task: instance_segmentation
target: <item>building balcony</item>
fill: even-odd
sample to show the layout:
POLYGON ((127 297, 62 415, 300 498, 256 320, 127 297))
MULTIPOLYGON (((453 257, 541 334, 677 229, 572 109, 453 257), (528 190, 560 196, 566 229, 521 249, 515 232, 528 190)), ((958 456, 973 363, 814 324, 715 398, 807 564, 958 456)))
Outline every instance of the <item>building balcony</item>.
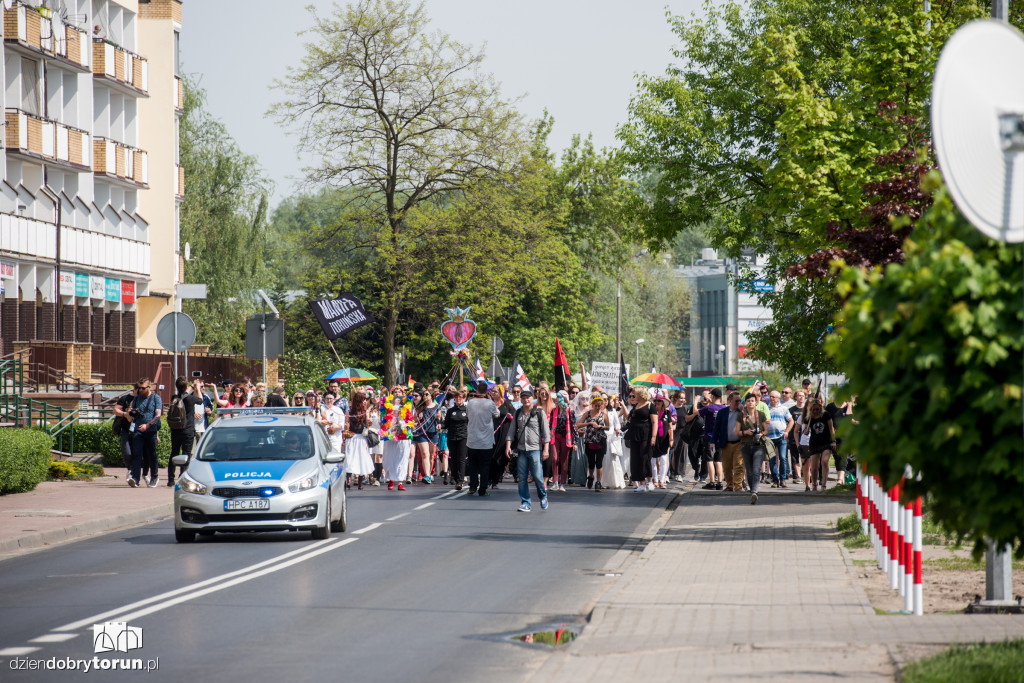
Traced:
POLYGON ((89 132, 34 115, 18 109, 5 109, 6 133, 6 146, 9 154, 17 154, 41 160, 54 162, 70 166, 80 170, 91 170, 91 141, 89 132))
POLYGON ((180 165, 176 165, 175 180, 175 196, 179 199, 184 199, 185 193, 185 174, 184 167, 180 165))
POLYGON ((89 41, 86 32, 74 26, 64 23, 60 17, 48 9, 29 6, 17 0, 6 4, 3 11, 4 25, 4 41, 5 45, 23 53, 53 59, 68 67, 85 72, 89 71, 89 41))
POLYGON ((92 70, 95 78, 104 81, 113 88, 125 94, 148 97, 148 62, 140 56, 102 38, 93 38, 93 55, 92 70))
POLYGON ((184 103, 183 82, 181 78, 177 76, 174 76, 175 108, 176 113, 183 113, 184 109, 184 103))
POLYGON ((103 177, 117 184, 129 187, 148 187, 148 154, 144 151, 106 138, 96 137, 94 147, 94 173, 99 177, 103 177))
MULTIPOLYGON (((150 245, 145 242, 64 225, 61 234, 61 263, 66 268, 78 266, 127 273, 134 279, 140 276, 148 277, 150 273, 150 245)), ((24 257, 53 260, 56 252, 56 238, 54 223, 11 214, 0 214, 0 251, 24 257)))

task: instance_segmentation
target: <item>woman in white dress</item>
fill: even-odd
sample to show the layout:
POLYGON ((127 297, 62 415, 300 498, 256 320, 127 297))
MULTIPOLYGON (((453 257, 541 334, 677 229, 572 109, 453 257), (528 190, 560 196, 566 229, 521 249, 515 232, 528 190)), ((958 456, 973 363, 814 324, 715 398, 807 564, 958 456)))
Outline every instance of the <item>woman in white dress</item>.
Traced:
POLYGON ((369 405, 364 394, 356 391, 352 396, 349 406, 349 412, 345 419, 343 435, 345 439, 346 471, 356 478, 357 488, 362 490, 364 477, 371 475, 374 470, 374 464, 369 449, 365 434, 369 426, 369 405))
POLYGON ((619 403, 617 395, 612 395, 609 400, 607 434, 608 451, 605 458, 605 464, 602 475, 601 483, 604 488, 624 488, 624 472, 622 464, 623 451, 621 433, 621 420, 618 414, 619 403))
MULTIPOLYGON (((408 472, 410 448, 410 442, 403 432, 409 425, 403 425, 400 415, 401 407, 405 399, 406 387, 397 384, 392 390, 391 399, 393 407, 393 418, 387 434, 389 438, 383 442, 383 466, 388 483, 388 490, 394 490, 396 486, 399 491, 405 491, 404 479, 408 472)), ((382 439, 386 435, 382 433, 382 439)))
MULTIPOLYGON (((367 408, 369 423, 368 425, 370 430, 375 432, 379 437, 380 431, 380 415, 379 404, 375 396, 372 388, 367 387, 363 390, 367 398, 367 408)), ((373 486, 380 486, 380 482, 383 477, 383 466, 382 462, 383 446, 383 442, 378 439, 377 444, 369 447, 369 451, 374 464, 374 473, 371 479, 373 486)))

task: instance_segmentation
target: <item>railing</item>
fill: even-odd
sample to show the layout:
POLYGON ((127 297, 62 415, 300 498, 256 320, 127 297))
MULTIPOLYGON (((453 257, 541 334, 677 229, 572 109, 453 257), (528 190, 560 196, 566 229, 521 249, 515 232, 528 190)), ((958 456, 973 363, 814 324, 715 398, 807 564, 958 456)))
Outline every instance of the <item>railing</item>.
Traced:
POLYGON ((143 94, 148 94, 148 63, 146 59, 103 38, 93 38, 93 72, 95 76, 112 79, 143 94))
POLYGON ((8 149, 85 168, 91 168, 91 150, 90 135, 87 131, 41 117, 19 109, 7 108, 5 112, 6 132, 6 145, 8 149))
MULTIPOLYGON (((124 272, 134 276, 150 274, 150 260, 151 246, 145 242, 65 225, 61 229, 61 257, 66 266, 77 265, 84 267, 110 269, 124 272)), ((0 214, 0 250, 53 260, 56 251, 54 223, 10 214, 0 214)))
POLYGON ((98 389, 98 384, 83 382, 66 371, 55 368, 45 363, 39 362, 29 362, 23 364, 26 379, 25 384, 28 390, 39 392, 49 391, 51 388, 59 392, 95 393, 98 389))
POLYGON ((184 167, 180 165, 176 165, 175 180, 175 196, 179 198, 184 198, 185 192, 185 172, 184 167))
POLYGON ((96 137, 94 148, 94 173, 115 177, 140 185, 148 185, 148 152, 106 138, 96 137))
POLYGON ((49 56, 61 58, 85 70, 89 69, 89 42, 84 31, 74 26, 63 23, 61 17, 48 9, 29 6, 22 2, 15 0, 10 7, 5 7, 3 13, 5 41, 17 43, 49 56))

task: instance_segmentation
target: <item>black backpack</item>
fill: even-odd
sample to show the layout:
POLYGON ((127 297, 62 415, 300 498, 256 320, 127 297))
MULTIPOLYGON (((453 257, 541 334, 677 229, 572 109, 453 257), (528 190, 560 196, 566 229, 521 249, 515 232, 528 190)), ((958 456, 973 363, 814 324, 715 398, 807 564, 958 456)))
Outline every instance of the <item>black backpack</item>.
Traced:
POLYGON ((705 426, 705 421, 702 415, 698 412, 694 418, 689 424, 687 433, 688 441, 691 443, 698 438, 703 437, 705 426))
POLYGON ((167 423, 169 428, 173 430, 179 430, 184 429, 187 425, 187 411, 181 395, 176 394, 172 398, 170 402, 167 414, 167 423))

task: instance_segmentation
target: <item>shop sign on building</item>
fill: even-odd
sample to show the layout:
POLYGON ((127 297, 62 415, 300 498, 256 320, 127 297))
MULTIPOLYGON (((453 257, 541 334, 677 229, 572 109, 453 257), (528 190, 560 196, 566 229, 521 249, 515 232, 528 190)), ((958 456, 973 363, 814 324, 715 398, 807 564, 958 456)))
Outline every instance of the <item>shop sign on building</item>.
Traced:
POLYGON ((105 278, 99 276, 91 275, 90 278, 90 294, 92 298, 101 300, 105 298, 106 291, 105 278))
POLYGON ((136 300, 136 283, 132 281, 121 280, 121 302, 127 304, 133 304, 136 300))
POLYGON ((117 303, 121 301, 121 281, 118 279, 110 278, 106 278, 105 283, 105 298, 107 301, 117 303))

